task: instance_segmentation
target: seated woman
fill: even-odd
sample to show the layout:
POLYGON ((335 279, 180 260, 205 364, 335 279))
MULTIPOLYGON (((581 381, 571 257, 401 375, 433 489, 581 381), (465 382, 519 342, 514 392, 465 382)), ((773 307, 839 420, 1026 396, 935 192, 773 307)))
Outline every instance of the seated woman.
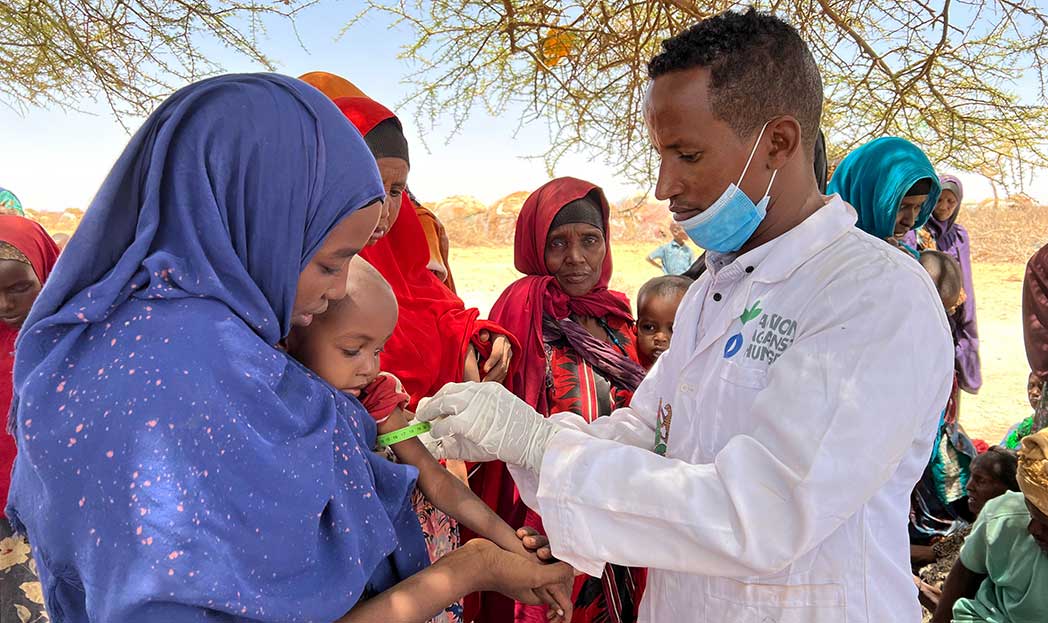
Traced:
MULTIPOLYGON (((1010 491, 1019 491, 1019 486, 1016 478, 1018 459, 1016 452, 999 446, 992 446, 987 452, 976 457, 971 464, 971 477, 967 486, 968 495, 966 503, 973 517, 977 519, 986 503, 1010 491)), ((921 568, 918 573, 920 579, 923 583, 922 602, 930 612, 934 612, 941 592, 942 585, 957 559, 964 541, 971 532, 972 527, 968 526, 945 537, 930 548, 929 557, 933 561, 921 568)))
MULTIPOLYGON (((574 178, 558 178, 537 189, 524 203, 516 224, 514 251, 516 269, 526 276, 510 285, 493 306, 491 317, 521 339, 520 366, 510 379, 510 389, 543 415, 569 411, 591 421, 627 404, 645 374, 638 362, 634 321, 626 295, 607 289, 612 272, 608 203, 600 187, 574 178)), ((604 579, 581 577, 576 585, 574 622, 635 620, 644 578, 642 571, 608 566, 604 579)), ((545 621, 544 608, 518 608, 517 621, 545 621)), ((529 510, 525 524, 542 529, 539 517, 529 510)))
POLYGON ((464 593, 491 587, 537 603, 533 590, 566 569, 540 566, 479 540, 429 567, 416 519, 408 502, 417 472, 374 455, 375 424, 359 403, 318 379, 277 347, 293 326, 304 326, 345 294, 348 265, 377 227, 384 193, 378 170, 365 144, 329 100, 300 81, 273 74, 227 75, 193 84, 172 95, 145 122, 111 170, 23 327, 15 365, 14 432, 19 444, 6 516, 32 542, 47 609, 55 620, 115 623, 225 621, 424 621, 464 593))
POLYGON ((15 342, 20 329, 56 262, 60 250, 39 223, 18 216, 0 215, 0 422, 4 426, 0 431, 0 543, 4 553, 0 574, 0 621, 41 620, 45 619, 43 606, 29 596, 40 591, 38 579, 30 564, 30 547, 24 536, 15 534, 2 511, 7 502, 11 471, 17 451, 15 439, 6 433, 8 416, 13 392, 12 382, 15 342), (20 619, 19 612, 28 613, 28 619, 20 619))
POLYGON ((857 227, 917 257, 919 251, 903 243, 907 233, 924 225, 928 220, 938 200, 941 190, 939 179, 926 155, 917 147, 905 139, 894 137, 882 137, 865 144, 847 155, 834 172, 827 189, 828 194, 838 194, 858 212, 857 227))
POLYGON ((987 503, 959 555, 943 586, 941 597, 933 619, 933 623, 1031 623, 1044 621, 1048 606, 1048 522, 1048 430, 1025 437, 1018 455, 1017 481, 1020 492, 1007 492, 987 503))

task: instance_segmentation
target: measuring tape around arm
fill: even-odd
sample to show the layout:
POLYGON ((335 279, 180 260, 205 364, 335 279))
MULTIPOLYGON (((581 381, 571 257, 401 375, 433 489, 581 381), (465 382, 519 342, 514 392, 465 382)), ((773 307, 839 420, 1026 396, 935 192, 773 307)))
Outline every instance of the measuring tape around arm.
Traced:
POLYGON ((418 436, 431 430, 431 424, 427 422, 423 422, 412 425, 378 436, 376 441, 381 446, 389 447, 396 444, 418 436))

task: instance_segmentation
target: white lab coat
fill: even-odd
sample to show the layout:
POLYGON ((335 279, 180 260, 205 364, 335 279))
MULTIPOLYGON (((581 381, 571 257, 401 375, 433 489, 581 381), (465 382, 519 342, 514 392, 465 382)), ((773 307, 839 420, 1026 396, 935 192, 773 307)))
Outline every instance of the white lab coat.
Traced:
POLYGON ((632 405, 590 425, 570 413, 553 416, 570 428, 556 434, 543 460, 540 479, 521 469, 512 470, 525 502, 541 514, 555 554, 582 571, 599 576, 603 562, 651 568, 640 620, 653 623, 918 623, 922 617, 910 571, 907 527, 910 493, 929 460, 935 430, 952 385, 953 348, 943 307, 929 277, 914 259, 855 228, 856 212, 836 195, 794 230, 702 276, 690 289, 678 311, 672 343, 635 394, 632 405), (655 454, 657 427, 666 446, 666 457, 655 454))

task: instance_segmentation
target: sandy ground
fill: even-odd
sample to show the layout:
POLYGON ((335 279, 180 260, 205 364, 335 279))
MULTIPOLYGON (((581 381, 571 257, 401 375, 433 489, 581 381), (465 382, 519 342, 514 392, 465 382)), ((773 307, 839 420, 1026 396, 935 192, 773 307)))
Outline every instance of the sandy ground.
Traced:
MULTIPOLYGON (((964 395, 961 405, 961 421, 971 436, 998 443, 1010 426, 1030 413, 1025 397, 1028 369, 1023 346, 1020 316, 1021 288, 1024 265, 1016 263, 984 263, 975 265, 975 286, 978 310, 984 385, 978 396, 964 395)), ((520 276, 512 266, 512 247, 459 247, 452 250, 451 264, 462 297, 468 305, 478 307, 485 315, 505 286, 520 276)), ((648 279, 659 274, 657 270, 646 263, 644 258, 652 246, 626 243, 617 245, 614 252, 615 266, 612 288, 626 292, 635 303, 636 290, 648 279)))

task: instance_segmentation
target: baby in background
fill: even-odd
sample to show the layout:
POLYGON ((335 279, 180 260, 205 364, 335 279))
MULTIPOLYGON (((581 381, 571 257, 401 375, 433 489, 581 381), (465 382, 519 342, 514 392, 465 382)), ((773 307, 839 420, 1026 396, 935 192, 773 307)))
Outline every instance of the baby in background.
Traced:
MULTIPOLYGON (((414 416, 405 409, 410 399, 396 378, 380 371, 379 358, 397 323, 398 307, 393 290, 377 270, 362 258, 356 257, 351 261, 346 297, 332 304, 307 327, 296 327, 287 339, 288 352, 335 388, 358 398, 376 421, 380 435, 406 428, 414 416)), ((502 548, 532 559, 537 557, 525 548, 514 529, 509 526, 464 484, 443 467, 416 436, 390 446, 398 461, 419 469, 418 488, 433 505, 478 535, 495 543, 502 548)), ((557 619, 570 610, 570 586, 565 585, 545 596, 557 619)))
POLYGON ((955 258, 942 252, 929 250, 921 253, 919 260, 922 266, 928 273, 939 294, 948 317, 956 313, 958 307, 965 301, 966 297, 963 287, 963 274, 959 263, 955 258))
POLYGON ((649 371, 659 356, 669 348, 673 331, 673 324, 677 310, 683 297, 693 281, 685 277, 673 275, 666 275, 648 280, 638 292, 637 311, 638 353, 641 365, 649 371))

